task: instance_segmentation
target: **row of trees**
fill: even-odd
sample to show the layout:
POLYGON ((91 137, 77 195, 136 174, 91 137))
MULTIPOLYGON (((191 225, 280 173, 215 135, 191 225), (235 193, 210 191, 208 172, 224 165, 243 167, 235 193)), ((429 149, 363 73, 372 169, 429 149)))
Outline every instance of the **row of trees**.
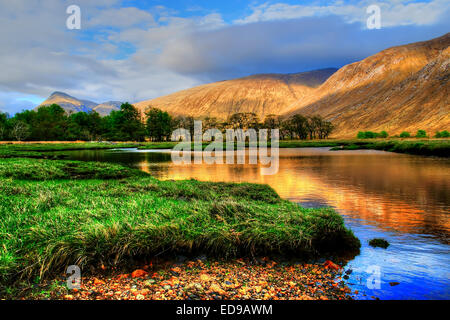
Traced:
POLYGON ((213 117, 206 117, 199 119, 195 119, 192 117, 186 117, 180 116, 176 117, 172 117, 167 113, 153 107, 146 113, 148 134, 149 138, 154 141, 159 141, 168 140, 172 131, 178 128, 184 128, 190 131, 192 137, 194 134, 194 120, 201 120, 203 131, 215 128, 223 132, 227 129, 242 129, 244 130, 253 129, 257 130, 262 129, 268 129, 270 135, 270 130, 280 129, 280 139, 327 139, 332 132, 334 128, 331 123, 317 116, 309 117, 305 117, 301 115, 295 115, 287 119, 274 115, 268 115, 261 123, 256 114, 252 113, 237 113, 230 116, 226 122, 213 117))
MULTIPOLYGON (((380 132, 380 133, 368 131, 364 131, 366 132, 360 132, 357 134, 357 138, 360 139, 366 139, 385 138, 389 137, 389 134, 385 131, 380 132)), ((436 133, 434 137, 437 138, 446 138, 450 137, 450 133, 446 130, 440 132, 436 132, 436 133)), ((428 136, 426 131, 424 130, 418 130, 415 136, 413 137, 418 138, 427 138, 428 136)), ((395 136, 392 137, 409 138, 413 136, 409 133, 410 132, 405 131, 400 134, 401 135, 395 136)))
POLYGON ((140 113, 131 105, 126 103, 121 106, 120 111, 112 111, 110 115, 102 118, 98 113, 94 112, 87 113, 83 112, 74 113, 67 115, 65 111, 58 105, 43 106, 36 110, 27 110, 10 117, 6 114, 0 112, 0 140, 15 140, 20 141, 24 140, 39 141, 66 140, 70 141, 79 140, 93 141, 98 140, 123 141, 144 141, 146 134, 146 129, 141 120, 140 113))
POLYGON ((185 128, 194 134, 194 120, 202 120, 203 131, 214 128, 224 131, 228 129, 280 129, 280 139, 323 139, 328 137, 333 130, 333 125, 317 116, 311 117, 305 117, 301 115, 295 115, 287 119, 274 115, 269 115, 261 123, 255 113, 237 113, 230 116, 226 122, 212 117, 206 117, 199 119, 181 116, 173 117, 166 112, 156 108, 150 108, 144 116, 132 105, 128 103, 123 103, 119 111, 112 111, 110 115, 102 117, 96 112, 87 113, 83 112, 68 114, 60 106, 55 104, 38 108, 37 110, 27 110, 10 117, 6 114, 0 112, 0 140, 26 140, 39 141, 66 140, 70 141, 79 140, 93 141, 97 140, 120 141, 143 141, 147 138, 153 141, 168 141, 172 132, 178 128, 185 128))

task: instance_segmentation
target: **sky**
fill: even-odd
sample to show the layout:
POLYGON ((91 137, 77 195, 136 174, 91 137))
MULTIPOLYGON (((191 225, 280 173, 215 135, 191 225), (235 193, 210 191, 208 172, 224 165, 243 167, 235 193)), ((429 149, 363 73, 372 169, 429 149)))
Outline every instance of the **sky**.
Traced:
POLYGON ((439 37, 450 31, 450 0, 409 1, 395 0, 278 1, 204 0, 149 0, 0 0, 0 111, 11 114, 34 107, 47 98, 53 91, 62 91, 81 99, 92 100, 99 103, 112 100, 134 102, 146 100, 209 82, 225 80, 260 73, 293 73, 331 67, 339 68, 347 64, 358 61, 389 47, 439 37), (371 13, 366 11, 371 4, 380 7, 381 29, 371 29, 366 26, 371 13), (80 29, 69 29, 66 22, 71 15, 66 9, 72 5, 77 5, 81 11, 80 29))

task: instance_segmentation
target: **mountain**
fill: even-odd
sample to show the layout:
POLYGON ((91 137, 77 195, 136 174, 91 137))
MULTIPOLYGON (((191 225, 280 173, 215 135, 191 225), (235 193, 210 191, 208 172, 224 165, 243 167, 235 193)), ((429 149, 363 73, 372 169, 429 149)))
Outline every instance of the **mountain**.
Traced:
POLYGON ((92 110, 93 110, 100 114, 100 116, 106 116, 110 114, 112 110, 116 111, 120 110, 120 106, 122 105, 122 102, 116 101, 110 101, 98 105, 93 108, 92 110))
POLYGON ((133 104, 144 113, 149 107, 155 107, 176 115, 187 115, 195 117, 209 116, 224 119, 237 112, 255 112, 262 121, 267 114, 282 114, 288 106, 308 96, 338 69, 330 69, 291 74, 260 74, 237 79, 218 82, 199 86, 154 99, 133 104))
POLYGON ((36 109, 42 106, 47 106, 53 104, 58 104, 68 113, 87 112, 94 111, 98 112, 101 116, 105 116, 109 115, 112 110, 120 110, 121 102, 115 101, 111 101, 100 104, 87 100, 81 100, 62 92, 55 92, 50 95, 50 97, 40 104, 36 109))
POLYGON ((423 129, 432 134, 438 130, 450 129, 450 103, 449 99, 450 57, 450 32, 442 37, 426 41, 390 48, 363 60, 343 67, 307 97, 294 103, 284 115, 288 116, 298 113, 306 115, 320 115, 334 123, 337 127, 335 135, 343 137, 354 137, 357 131, 364 130, 378 131, 385 130, 390 134, 398 134, 403 131, 414 133, 419 129, 423 129))
POLYGON ((88 112, 92 110, 97 104, 97 103, 91 101, 85 100, 80 100, 65 93, 61 92, 55 92, 50 95, 50 97, 44 101, 41 105, 36 108, 38 108, 41 106, 47 106, 53 104, 57 104, 61 106, 67 113, 74 113, 83 111, 84 112, 88 112))

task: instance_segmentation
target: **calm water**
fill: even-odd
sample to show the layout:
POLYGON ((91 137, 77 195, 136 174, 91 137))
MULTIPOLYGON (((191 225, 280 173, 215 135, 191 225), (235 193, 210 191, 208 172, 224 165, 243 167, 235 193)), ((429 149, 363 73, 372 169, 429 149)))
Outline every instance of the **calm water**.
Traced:
POLYGON ((177 166, 171 163, 170 151, 165 150, 147 151, 130 150, 70 152, 70 159, 115 162, 139 168, 161 179, 196 179, 204 181, 220 181, 249 182, 269 184, 284 198, 308 207, 332 206, 345 218, 346 224, 362 242, 361 254, 347 264, 346 269, 353 269, 348 281, 349 285, 360 292, 357 298, 368 299, 374 296, 384 299, 450 299, 450 160, 446 159, 405 155, 373 151, 330 151, 326 148, 309 148, 305 149, 280 149, 280 171, 274 176, 261 176, 259 165, 187 165, 177 166), (371 266, 379 266, 381 273, 381 289, 369 289, 366 284, 370 275, 366 270, 371 266), (391 245, 387 250, 368 247, 368 241, 376 236, 389 240, 391 245), (397 286, 390 286, 391 282, 399 282, 397 286))

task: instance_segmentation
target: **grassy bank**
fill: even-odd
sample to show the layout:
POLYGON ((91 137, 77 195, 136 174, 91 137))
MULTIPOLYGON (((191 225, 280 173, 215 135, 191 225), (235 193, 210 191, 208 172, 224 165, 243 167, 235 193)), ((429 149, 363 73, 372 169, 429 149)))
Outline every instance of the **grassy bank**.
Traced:
POLYGON ((94 264, 122 264, 130 258, 150 256, 161 253, 176 252, 182 253, 203 252, 209 255, 230 256, 277 253, 305 256, 358 250, 360 243, 351 232, 345 228, 342 217, 330 209, 305 209, 282 199, 268 186, 247 184, 205 183, 194 181, 160 181, 139 171, 115 165, 73 161, 24 159, 0 159, 0 278, 3 285, 21 277, 28 278, 63 272, 67 265, 76 264, 84 267, 94 264))
MULTIPOLYGON (((329 139, 327 140, 284 140, 279 142, 279 148, 301 148, 330 147, 334 150, 358 150, 365 149, 378 150, 419 155, 449 157, 450 153, 450 139, 359 139, 337 140, 329 139)), ((32 143, 28 144, 0 144, 0 158, 16 157, 60 159, 64 157, 64 151, 99 149, 132 148, 137 148, 143 150, 168 149, 172 149, 179 143, 173 142, 145 142, 143 143, 86 143, 36 144, 32 143)), ((202 143, 203 150, 211 143, 202 143)))
MULTIPOLYGON (((323 140, 304 141, 302 140, 284 140, 279 142, 279 148, 296 148, 319 147, 334 147, 339 146, 346 143, 345 141, 323 140)), ((142 144, 137 148, 143 150, 164 149, 172 149, 179 143, 175 142, 149 142, 145 143, 140 143, 142 144)), ((211 143, 203 143, 202 145, 203 149, 207 147, 211 143)), ((224 143, 222 148, 226 149, 226 144, 224 143)), ((247 148, 249 143, 246 143, 247 148)), ((269 148, 271 143, 268 143, 269 148)))
MULTIPOLYGON (((285 140, 279 142, 279 148, 305 148, 330 147, 334 150, 358 150, 367 149, 419 155, 431 156, 450 157, 450 140, 446 139, 433 140, 429 139, 412 139, 408 140, 396 139, 385 139, 381 140, 377 139, 360 140, 356 139, 342 140, 285 140)), ((139 146, 139 149, 145 150, 146 149, 171 149, 177 144, 172 142, 164 142, 162 143, 144 143, 139 146)), ((209 145, 204 143, 203 148, 209 145)), ((224 143, 224 149, 227 147, 224 143)))
POLYGON ((45 143, 34 143, 12 144, 0 144, 0 158, 15 158, 19 157, 34 158, 49 158, 54 159, 63 158, 63 151, 90 150, 96 150, 122 148, 131 148, 140 146, 140 143, 114 143, 87 142, 83 143, 53 143, 49 144, 45 143), (48 154, 48 152, 62 152, 59 154, 48 154))
POLYGON ((416 155, 448 157, 450 156, 450 140, 423 140, 416 139, 412 140, 357 140, 349 141, 346 143, 332 149, 333 150, 357 150, 366 149, 377 150, 416 155))

